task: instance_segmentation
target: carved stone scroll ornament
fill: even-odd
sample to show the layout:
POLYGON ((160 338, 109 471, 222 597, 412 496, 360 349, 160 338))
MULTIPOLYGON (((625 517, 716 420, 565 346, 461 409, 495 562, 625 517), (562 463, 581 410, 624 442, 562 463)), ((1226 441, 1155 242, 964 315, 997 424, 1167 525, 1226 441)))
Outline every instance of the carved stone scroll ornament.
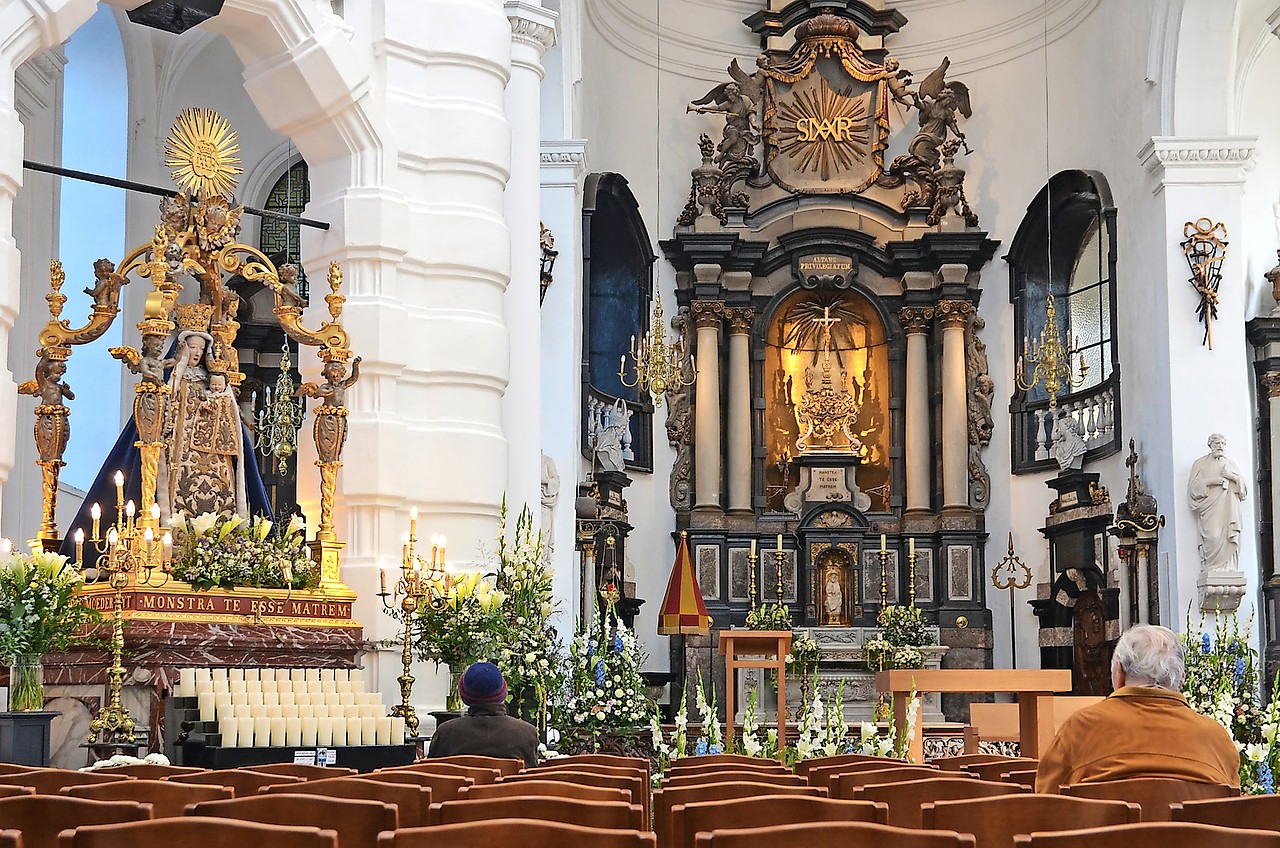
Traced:
MULTIPOLYGON (((691 347, 686 345, 684 358, 681 364, 681 379, 679 387, 668 392, 668 414, 665 426, 670 444, 675 452, 670 481, 670 498, 673 508, 679 511, 687 511, 693 507, 693 489, 691 481, 693 420, 692 413, 692 381, 694 370, 691 347)), ((671 319, 670 326, 677 336, 687 339, 690 329, 690 309, 682 306, 671 319)))
POLYGON ((985 327, 985 320, 975 315, 969 325, 966 353, 967 383, 969 387, 968 416, 968 435, 969 439, 968 468, 970 477, 969 492, 970 505, 978 509, 985 509, 990 503, 990 476, 981 455, 991 440, 994 429, 993 409, 994 383, 988 372, 989 365, 986 347, 979 334, 985 327))

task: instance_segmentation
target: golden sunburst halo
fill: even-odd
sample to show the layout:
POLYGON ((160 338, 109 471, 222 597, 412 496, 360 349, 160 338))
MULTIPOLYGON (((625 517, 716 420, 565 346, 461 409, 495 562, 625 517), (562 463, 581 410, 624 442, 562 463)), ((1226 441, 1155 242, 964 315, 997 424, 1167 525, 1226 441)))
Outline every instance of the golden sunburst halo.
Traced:
POLYGON ((203 198, 219 195, 230 196, 237 184, 236 176, 241 174, 237 134, 220 114, 208 108, 190 108, 181 112, 165 143, 165 166, 171 169, 174 182, 184 191, 203 198))

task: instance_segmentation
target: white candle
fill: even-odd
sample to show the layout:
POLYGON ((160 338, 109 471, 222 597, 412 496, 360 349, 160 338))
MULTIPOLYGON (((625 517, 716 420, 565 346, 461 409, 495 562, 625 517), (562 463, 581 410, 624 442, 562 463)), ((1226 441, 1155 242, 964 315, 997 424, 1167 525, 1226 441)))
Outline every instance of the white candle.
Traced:
POLYGON ((254 718, 263 718, 267 717, 266 711, 266 707, 261 704, 251 704, 249 706, 251 716, 254 718))
POLYGON ((289 670, 289 678, 293 683, 303 682, 307 679, 306 674, 307 670, 300 668, 294 668, 289 670))
POLYGON ((196 677, 196 681, 212 681, 212 674, 210 669, 206 667, 195 669, 196 677))
POLYGON ((378 745, 390 745, 392 737, 392 717, 383 716, 376 719, 376 740, 378 745))
POLYGON ((327 668, 318 670, 320 671, 319 678, 322 681, 336 680, 336 673, 335 669, 327 668))
POLYGON ((300 725, 300 740, 299 744, 303 747, 313 747, 317 745, 318 719, 307 716, 303 716, 299 719, 300 725))
POLYGON ((317 705, 312 708, 315 716, 319 719, 331 717, 329 706, 321 704, 322 705, 317 705))
POLYGON ((227 670, 227 675, 229 680, 234 681, 238 680, 242 681, 246 679, 246 670, 243 668, 231 668, 227 670))
POLYGON ((321 670, 316 668, 307 668, 305 671, 304 680, 309 682, 312 681, 319 681, 321 670))
POLYGON ((185 668, 180 670, 179 677, 181 686, 187 691, 194 691, 196 677, 194 668, 185 668))
POLYGON ((333 732, 334 724, 333 720, 327 717, 318 717, 316 720, 316 737, 315 744, 319 746, 328 746, 333 744, 333 732))
POLYGON ((332 679, 324 680, 322 679, 319 683, 320 687, 319 692, 322 694, 333 695, 337 693, 337 685, 336 681, 332 679))
POLYGON ((265 691, 261 693, 262 700, 265 705, 273 705, 278 706, 280 703, 278 693, 265 691))
POLYGON ((211 680, 203 680, 197 679, 195 682, 195 690, 197 695, 213 692, 213 685, 211 680))
POLYGON ((304 692, 293 695, 293 702, 299 706, 311 705, 314 702, 310 694, 311 693, 304 692))
POLYGON ((309 705, 299 705, 297 708, 299 717, 304 719, 316 717, 316 707, 309 705))
POLYGON ((227 694, 231 691, 229 681, 225 679, 216 679, 212 681, 212 691, 216 694, 227 694))
POLYGON ((283 718, 283 714, 282 710, 283 708, 278 705, 265 705, 263 708, 263 714, 270 718, 283 718))
POLYGON ((339 681, 345 681, 349 680, 350 669, 333 669, 334 678, 339 681))
POLYGON ((247 668, 242 669, 244 677, 246 681, 257 681, 261 679, 260 674, 260 670, 257 668, 247 668))
POLYGON ((286 743, 286 728, 285 719, 281 717, 272 717, 269 719, 270 725, 270 747, 283 747, 286 743))
POLYGON ((243 695, 247 692, 246 683, 243 679, 235 679, 233 678, 228 680, 229 691, 234 694, 243 695))
POLYGON ((246 704, 238 704, 233 707, 232 714, 236 719, 252 719, 252 710, 253 708, 246 704))
POLYGON ((222 694, 214 693, 214 699, 215 709, 219 716, 229 715, 233 701, 229 694, 222 694))
POLYGON ((287 719, 300 718, 299 707, 291 704, 289 705, 282 705, 278 708, 281 710, 281 714, 287 719))
POLYGON ((245 685, 246 691, 252 693, 259 693, 263 692, 260 680, 246 680, 245 685))
POLYGON ((356 668, 358 669, 350 669, 348 672, 348 679, 353 681, 362 683, 363 679, 363 669, 356 668))
POLYGON ((379 717, 361 717, 362 737, 362 744, 367 745, 372 745, 377 744, 378 739, 377 732, 379 717))
POLYGON ((210 669, 212 678, 215 682, 228 680, 228 669, 224 668, 215 668, 210 669))
POLYGON ((219 732, 221 735, 221 743, 222 747, 239 747, 239 720, 234 718, 221 718, 218 723, 219 732))
MULTIPOLYGON (((347 733, 347 725, 345 720, 332 720, 331 739, 330 744, 335 747, 344 746, 348 744, 347 733)), ((322 741, 317 743, 321 745, 327 744, 322 741)), ((321 731, 320 736, 324 735, 321 731)))
POLYGON ((391 718, 392 723, 391 732, 391 744, 398 745, 403 743, 405 738, 405 718, 396 716, 391 718))
POLYGON ((215 721, 216 713, 216 706, 213 692, 211 691, 197 693, 200 719, 203 722, 210 722, 215 721))
POLYGON ((269 745, 270 735, 270 725, 271 719, 264 716, 255 715, 253 719, 253 747, 265 747, 269 745))
POLYGON ((288 691, 290 692, 279 692, 278 697, 279 703, 283 706, 296 704, 294 692, 288 691))
POLYGON ((302 726, 300 718, 292 717, 284 717, 285 729, 285 746, 296 747, 302 745, 302 726))
POLYGON ((364 744, 362 740, 363 726, 363 720, 358 717, 349 717, 346 719, 347 737, 347 744, 352 746, 364 744))
POLYGON ((275 669, 274 676, 276 681, 281 682, 290 681, 292 678, 292 670, 287 668, 280 668, 275 669))
POLYGON ((273 693, 278 691, 278 681, 263 679, 260 683, 260 688, 264 693, 271 692, 273 693))

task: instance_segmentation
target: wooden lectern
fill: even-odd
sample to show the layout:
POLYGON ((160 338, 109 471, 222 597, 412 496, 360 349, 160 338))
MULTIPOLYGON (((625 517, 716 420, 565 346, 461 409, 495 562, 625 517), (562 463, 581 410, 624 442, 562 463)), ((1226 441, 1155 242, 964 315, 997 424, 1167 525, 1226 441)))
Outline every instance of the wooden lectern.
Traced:
POLYGON ((738 668, 753 668, 772 669, 776 670, 777 705, 777 721, 779 757, 786 743, 786 656, 790 651, 793 635, 792 631, 732 630, 720 630, 719 635, 719 653, 725 657, 726 675, 726 749, 731 748, 734 732, 736 678, 735 673, 738 668))

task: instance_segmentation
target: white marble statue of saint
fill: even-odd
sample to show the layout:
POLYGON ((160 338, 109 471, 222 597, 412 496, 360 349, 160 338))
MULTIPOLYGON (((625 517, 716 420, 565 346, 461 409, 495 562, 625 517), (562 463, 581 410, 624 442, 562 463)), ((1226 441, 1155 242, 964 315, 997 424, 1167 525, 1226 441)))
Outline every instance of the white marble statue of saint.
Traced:
POLYGON ((1189 503, 1196 520, 1200 538, 1199 551, 1202 570, 1207 573, 1238 570, 1239 542, 1242 526, 1242 503, 1247 497, 1247 488, 1244 478, 1235 463, 1224 455, 1226 439, 1216 432, 1208 438, 1209 454, 1201 457, 1193 463, 1188 484, 1189 503))
POLYGON ((544 560, 549 562, 554 552, 555 538, 554 513, 560 493, 561 481, 553 459, 544 453, 541 456, 541 525, 544 548, 544 560))
POLYGON ((838 572, 835 568, 828 568, 825 575, 824 598, 825 623, 829 625, 842 623, 843 615, 843 591, 840 584, 838 572))
POLYGON ((1087 447, 1080 433, 1078 424, 1072 416, 1063 413, 1057 419, 1054 425, 1052 448, 1054 457, 1061 471, 1079 471, 1082 467, 1087 447))
POLYGON ((175 365, 170 376, 169 414, 165 435, 165 446, 158 473, 157 500, 160 504, 162 522, 179 513, 194 516, 204 513, 247 515, 245 458, 240 413, 233 394, 224 374, 209 375, 204 358, 213 339, 207 332, 189 330, 180 333, 175 365))

